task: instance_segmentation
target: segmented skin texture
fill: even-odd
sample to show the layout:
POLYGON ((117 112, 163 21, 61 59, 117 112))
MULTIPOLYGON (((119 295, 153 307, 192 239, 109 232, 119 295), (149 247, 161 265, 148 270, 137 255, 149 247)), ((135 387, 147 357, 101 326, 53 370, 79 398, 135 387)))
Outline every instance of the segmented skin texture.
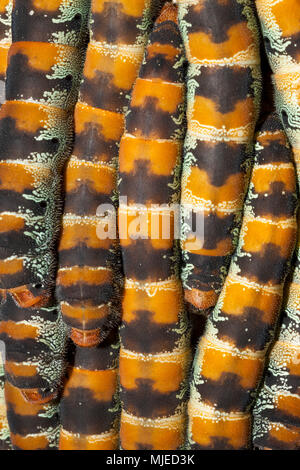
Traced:
POLYGON ((89 348, 76 346, 72 351, 69 368, 60 407, 62 428, 60 435, 59 450, 113 450, 118 448, 119 438, 119 418, 120 412, 118 390, 118 358, 119 350, 117 342, 117 331, 115 330, 97 347, 89 348))
POLYGON ((50 401, 46 403, 32 403, 27 400, 22 392, 19 388, 15 387, 8 381, 5 382, 5 396, 10 433, 11 442, 13 446, 13 450, 53 450, 57 449, 59 430, 59 424, 58 405, 57 401, 50 401))
POLYGON ((297 227, 296 216, 297 203, 296 186, 296 177, 292 152, 278 117, 275 113, 269 116, 261 126, 257 135, 255 160, 248 193, 244 208, 243 220, 237 249, 231 263, 228 275, 216 306, 208 319, 205 332, 199 343, 195 359, 189 406, 189 444, 193 449, 228 449, 239 450, 251 447, 251 409, 254 405, 255 395, 262 376, 268 349, 273 337, 281 306, 284 283, 295 244, 297 227))
POLYGON ((61 212, 61 188, 62 170, 71 148, 73 132, 73 115, 83 62, 83 53, 87 32, 88 0, 53 0, 45 2, 14 0, 12 14, 12 44, 9 50, 6 83, 6 100, 0 111, 0 251, 1 309, 0 338, 6 344, 6 396, 12 443, 15 449, 45 450, 57 446, 59 426, 57 394, 64 368, 65 329, 54 298, 56 255, 56 245, 61 212))
POLYGON ((65 182, 65 199, 63 225, 59 246, 59 267, 57 279, 57 292, 64 321, 70 327, 70 335, 75 345, 75 364, 70 366, 61 405, 61 428, 60 449, 110 450, 119 447, 119 421, 120 409, 118 399, 118 363, 119 341, 116 330, 120 315, 119 299, 121 286, 120 257, 116 233, 109 238, 101 237, 102 232, 107 222, 103 213, 104 209, 108 211, 109 217, 113 214, 116 195, 116 173, 120 140, 124 129, 124 114, 129 95, 139 70, 149 29, 152 23, 152 16, 159 5, 158 1, 140 0, 134 2, 127 0, 106 1, 92 0, 91 6, 90 41, 87 50, 82 82, 75 111, 75 141, 72 155, 66 167, 65 182))
POLYGON ((7 294, 4 298, 4 303, 1 308, 0 337, 5 345, 5 374, 6 378, 5 391, 6 405, 11 441, 14 450, 49 450, 57 448, 59 435, 59 404, 56 396, 63 372, 62 361, 65 362, 62 352, 62 344, 64 344, 64 331, 61 319, 57 319, 58 311, 54 299, 49 299, 45 305, 23 308, 14 298, 14 294, 7 294), (49 386, 49 377, 57 377, 56 383, 51 381, 49 386))
POLYGON ((180 177, 182 146, 184 134, 185 62, 182 43, 177 23, 177 8, 167 1, 155 24, 147 45, 144 60, 134 87, 126 119, 126 130, 121 140, 119 159, 119 191, 120 197, 119 220, 119 231, 125 279, 122 324, 120 330, 121 345, 120 356, 120 394, 122 406, 120 437, 121 448, 125 450, 159 449, 170 450, 179 448, 184 444, 187 376, 190 357, 189 344, 189 329, 184 309, 182 288, 179 276, 179 257, 173 229, 164 236, 162 232, 163 220, 168 221, 168 214, 173 223, 171 205, 180 201, 180 177), (134 236, 134 228, 139 222, 138 236, 134 236), (139 212, 139 204, 143 204, 143 210, 139 212))
MULTIPOLYGON (((270 359, 263 386, 257 399, 254 411, 253 440, 255 446, 264 449, 300 449, 300 352, 300 327, 299 304, 300 264, 300 246, 298 237, 297 245, 293 267, 293 271, 286 290, 286 299, 280 331, 270 355, 270 359)), ((256 4, 259 18, 261 22, 266 50, 273 73, 273 81, 275 93, 277 111, 281 118, 294 152, 299 182, 300 172, 300 122, 299 118, 300 106, 299 96, 300 76, 300 9, 298 0, 280 0, 276 2, 269 0, 257 0, 256 4)))
POLYGON ((235 247, 240 226, 242 205, 249 180, 249 171, 253 163, 253 134, 258 116, 261 87, 261 82, 258 28, 253 9, 253 2, 248 0, 179 0, 179 22, 189 63, 187 82, 187 113, 188 127, 184 147, 184 160, 182 178, 182 212, 185 222, 182 226, 182 248, 183 256, 182 275, 185 291, 185 297, 189 311, 198 314, 215 305, 227 272, 230 259, 235 247), (192 216, 186 221, 187 212, 192 209, 192 216))
MULTIPOLYGON (((5 0, 0 5, 0 108, 5 99, 5 82, 8 52, 11 42, 11 20, 12 0, 5 0)), ((5 378, 3 358, 0 352, 0 450, 9 450, 11 447, 9 430, 6 413, 6 407, 4 395, 4 388, 5 378)), ((4 344, 0 342, 0 349, 4 355, 4 344)))

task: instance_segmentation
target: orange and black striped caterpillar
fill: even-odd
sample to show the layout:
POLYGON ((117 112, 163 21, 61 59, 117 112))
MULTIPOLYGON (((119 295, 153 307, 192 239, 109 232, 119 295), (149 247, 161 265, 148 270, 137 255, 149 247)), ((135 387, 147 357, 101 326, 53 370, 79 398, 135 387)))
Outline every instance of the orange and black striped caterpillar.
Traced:
POLYGON ((119 442, 118 364, 119 347, 116 327, 120 313, 119 303, 121 278, 120 269, 120 255, 115 234, 112 238, 101 238, 99 231, 106 223, 103 219, 103 210, 96 210, 103 205, 110 205, 108 211, 114 211, 119 143, 124 129, 124 114, 130 92, 137 75, 142 60, 149 27, 160 2, 147 0, 118 0, 109 2, 102 0, 91 0, 90 42, 87 49, 82 81, 75 111, 75 140, 72 155, 66 167, 65 186, 65 201, 62 231, 59 246, 59 266, 57 280, 57 293, 64 321, 70 328, 70 335, 75 345, 69 369, 61 404, 61 434, 59 446, 61 450, 72 449, 117 449, 119 442))
POLYGON ((188 310, 193 313, 202 313, 215 305, 227 272, 229 261, 237 241, 243 203, 253 159, 253 135, 259 110, 261 86, 259 43, 259 35, 252 2, 248 0, 179 0, 179 24, 182 34, 189 63, 187 81, 187 134, 185 138, 181 201, 183 206, 182 243, 183 262, 182 274, 188 310), (192 215, 186 220, 186 211, 192 209, 192 215))
MULTIPOLYGON (((8 51, 11 43, 11 20, 12 0, 6 0, 0 4, 0 108, 5 99, 5 83, 7 60, 8 51)), ((9 434, 9 429, 7 420, 6 407, 4 392, 5 377, 4 370, 4 357, 1 356, 4 354, 4 344, 0 342, 0 450, 9 450, 11 446, 9 434)))
POLYGON ((251 412, 263 372, 269 346, 273 338, 280 311, 284 283, 295 244, 297 227, 296 216, 297 203, 296 178, 292 152, 278 117, 275 113, 268 116, 258 131, 256 141, 256 154, 247 198, 245 202, 242 225, 237 248, 216 307, 209 316, 204 334, 199 343, 195 359, 189 406, 189 444, 193 449, 231 449, 235 450, 251 448, 251 412))
POLYGON ((121 345, 120 356, 120 395, 122 407, 120 437, 121 448, 125 450, 160 449, 171 450, 182 448, 185 440, 187 376, 190 362, 189 327, 184 308, 182 287, 180 279, 178 244, 174 239, 172 204, 180 202, 180 179, 182 148, 185 126, 185 60, 181 38, 177 23, 177 8, 168 1, 163 8, 150 35, 140 72, 132 92, 131 100, 126 117, 126 129, 121 141, 119 157, 119 230, 125 279, 122 305, 123 309, 122 324, 120 330, 121 345), (168 236, 164 236, 162 231, 167 219, 171 226, 168 236), (137 224, 137 234, 134 229, 137 224))
MULTIPOLYGON (((289 449, 293 450, 300 449, 300 318, 299 314, 300 276, 300 244, 299 233, 292 271, 286 290, 286 297, 280 329, 277 339, 271 350, 269 363, 266 373, 264 382, 257 399, 254 410, 253 442, 256 447, 264 449, 289 449)), ((276 108, 284 127, 293 149, 298 177, 298 187, 300 175, 300 93, 300 9, 298 0, 279 0, 275 2, 268 0, 256 0, 258 15, 261 22, 265 46, 270 65, 272 69, 276 108)))
POLYGON ((56 256, 56 247, 61 209, 61 188, 62 170, 72 144, 73 128, 73 113, 83 60, 82 51, 85 44, 88 9, 87 0, 68 0, 40 2, 33 0, 14 0, 12 14, 12 44, 9 50, 5 92, 6 100, 0 111, 0 234, 1 314, 0 337, 6 344, 6 360, 5 364, 7 413, 11 434, 12 443, 15 449, 47 449, 56 447, 59 432, 58 403, 55 397, 59 388, 64 367, 65 330, 54 297, 56 256))
MULTIPOLYGON (((299 241, 286 293, 286 301, 277 342, 272 349, 265 380, 256 400, 256 391, 279 316, 283 286, 296 233, 296 193, 293 160, 284 132, 275 114, 268 117, 256 136, 256 154, 240 236, 241 211, 252 163, 253 132, 258 111, 261 82, 256 24, 250 0, 178 0, 180 25, 189 63, 188 82, 185 76, 185 61, 176 19, 176 7, 167 4, 156 22, 133 93, 130 108, 126 111, 129 94, 138 73, 154 12, 161 2, 141 0, 14 0, 12 47, 8 31, 11 2, 0 0, 0 107, 8 54, 9 62, 5 104, 0 112, 0 340, 6 341, 6 401, 13 449, 56 449, 61 422, 60 449, 117 449, 120 437, 122 449, 245 448, 251 445, 251 414, 255 397, 253 440, 256 447, 274 449, 300 447, 299 394, 299 241), (132 239, 138 205, 177 203, 180 197, 181 150, 184 130, 184 84, 188 83, 188 132, 185 145, 182 202, 194 208, 193 224, 184 226, 182 279, 189 313, 208 313, 208 324, 197 351, 189 411, 188 444, 184 444, 187 374, 190 356, 190 328, 184 311, 178 249, 172 233, 160 240, 132 239), (119 169, 121 202, 119 223, 121 243, 120 253, 116 233, 112 239, 101 239, 99 233, 105 225, 101 203, 118 205, 116 187, 119 145, 126 113, 126 130, 121 142, 119 169), (58 307, 54 292, 57 258, 57 245, 63 201, 61 186, 63 166, 71 152, 73 136, 73 109, 77 96, 84 56, 86 65, 75 115, 75 145, 65 173, 65 210, 59 246, 58 307), (121 291, 120 258, 122 254, 125 278, 121 340, 120 375, 118 369, 119 347, 116 324, 119 320, 121 291), (205 215, 204 238, 194 240, 194 223, 202 209, 205 215), (55 397, 66 363, 68 368, 60 404, 61 418, 55 397), (118 379, 121 383, 121 430, 119 435, 118 379), (86 53, 88 30, 88 13, 90 5, 90 43, 86 53), (230 257, 239 238, 239 244, 226 277, 230 257), (124 238, 123 218, 132 223, 124 238), (189 248, 192 241, 201 241, 198 249, 189 248), (66 332, 72 339, 65 349, 66 332)), ((277 109, 291 142, 299 172, 299 2, 295 0, 256 0, 266 48, 274 74, 277 109)), ((0 375, 0 448, 9 446, 7 425, 1 405, 3 379, 0 375)), ((141 235, 150 228, 156 231, 167 210, 152 210, 148 229, 139 225, 141 235)))

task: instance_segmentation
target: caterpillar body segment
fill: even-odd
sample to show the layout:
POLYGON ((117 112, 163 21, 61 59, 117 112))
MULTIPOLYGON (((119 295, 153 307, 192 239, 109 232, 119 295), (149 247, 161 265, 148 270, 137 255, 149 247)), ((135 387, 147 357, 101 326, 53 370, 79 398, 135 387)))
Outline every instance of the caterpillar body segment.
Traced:
POLYGON ((49 0, 45 1, 29 0, 14 0, 14 6, 12 14, 12 32, 15 42, 34 42, 53 43, 78 47, 81 48, 83 44, 87 41, 88 36, 87 25, 90 2, 79 0, 49 0))
POLYGON ((62 203, 61 194, 62 169, 70 151, 73 135, 73 110, 76 101, 85 44, 88 9, 88 0, 79 0, 49 2, 21 1, 17 0, 13 3, 12 16, 12 44, 8 52, 8 59, 6 83, 6 100, 0 111, 0 282, 1 308, 0 338, 6 344, 6 356, 5 371, 8 390, 16 389, 15 396, 21 396, 29 415, 37 417, 28 420, 16 418, 13 413, 8 413, 8 419, 12 434, 22 435, 22 440, 16 441, 12 438, 14 448, 43 449, 57 445, 58 421, 56 397, 64 368, 65 330, 54 297, 56 258, 56 247, 62 203), (71 20, 80 11, 81 42, 72 36, 71 20), (47 401, 52 411, 56 406, 56 412, 43 418, 43 424, 39 422, 39 413, 47 409, 47 401), (60 34, 50 35, 50 26, 60 34), (57 437, 45 437, 49 432, 57 437))
POLYGON ((73 354, 70 358, 60 406, 60 418, 61 428, 59 444, 59 450, 116 450, 119 445, 119 426, 120 414, 118 372, 119 343, 116 330, 114 328, 98 346, 90 347, 74 345, 73 354))
POLYGON ((259 129, 256 139, 254 164, 247 197, 245 202, 243 219, 237 248, 217 304, 207 321, 205 332, 198 345, 195 361, 189 406, 189 445, 195 449, 245 449, 251 447, 251 412, 259 384, 261 380, 269 346, 273 338, 277 324, 282 300, 284 283, 295 244, 297 227, 296 218, 297 201, 296 188, 296 176, 292 153, 281 124, 275 112, 269 116, 259 129))
POLYGON ((229 261, 236 245, 241 216, 241 211, 253 161, 253 135, 260 106, 261 81, 259 43, 259 34, 252 3, 247 0, 212 0, 191 1, 182 0, 178 2, 179 14, 179 23, 189 64, 187 82, 187 116, 188 126, 185 141, 181 200, 184 220, 187 208, 191 213, 190 219, 182 224, 182 247, 183 255, 182 278, 185 290, 185 297, 189 310, 194 313, 202 313, 215 305, 227 272, 229 261), (202 220, 203 224, 197 223, 198 218, 202 220))
POLYGON ((115 330, 114 334, 115 338, 107 337, 99 346, 92 348, 83 348, 76 346, 71 359, 60 407, 62 427, 60 435, 59 450, 113 450, 118 448, 119 436, 119 416, 118 393, 118 371, 117 366, 119 349, 114 345, 117 341, 115 330))
POLYGON ((293 0, 281 0, 275 3, 269 0, 256 0, 256 5, 262 28, 266 51, 273 74, 273 82, 275 91, 276 107, 281 118, 290 141, 293 147, 297 163, 300 145, 299 132, 300 124, 298 115, 300 106, 298 93, 299 85, 300 68, 299 53, 299 6, 297 1, 293 0))
MULTIPOLYGON (((300 347, 299 288, 299 236, 298 238, 292 274, 287 285, 282 321, 277 340, 272 348, 264 382, 257 399, 254 410, 253 437, 254 446, 259 448, 272 450, 283 449, 295 450, 300 448, 300 418, 299 414, 300 400, 300 371, 299 367, 300 347)), ((274 2, 267 0, 257 0, 256 5, 262 29, 266 51, 273 74, 273 81, 276 107, 290 142, 293 148, 299 184, 300 126, 299 114, 300 108, 299 96, 300 76, 300 54, 299 27, 300 11, 298 2, 291 0, 281 0, 274 2)))
POLYGON ((19 101, 30 101, 60 108, 67 109, 74 106, 77 99, 78 89, 80 80, 83 51, 77 47, 52 43, 34 42, 24 41, 22 42, 14 42, 9 51, 7 77, 6 97, 8 101, 18 100, 19 101), (20 83, 20 74, 23 78, 23 82, 20 83))
POLYGON ((30 307, 22 307, 15 294, 8 291, 2 299, 0 330, 0 338, 5 344, 5 350, 6 358, 5 367, 6 379, 16 387, 20 388, 29 400, 38 401, 43 401, 46 395, 52 396, 56 387, 60 383, 64 368, 64 344, 65 328, 53 297, 44 299, 30 307))
POLYGON ((179 262, 174 221, 176 214, 172 210, 172 204, 180 201, 180 178, 182 145, 185 129, 184 115, 185 107, 185 91, 184 87, 185 61, 177 20, 177 8, 167 1, 156 21, 147 45, 143 62, 132 92, 131 100, 126 117, 126 129, 121 140, 119 158, 119 231, 125 280, 122 304, 123 314, 120 330, 121 345, 120 356, 120 394, 122 407, 120 437, 121 448, 125 450, 158 449, 168 450, 181 448, 184 444, 187 373, 190 359, 189 340, 189 327, 184 309, 182 288, 179 276, 179 262), (161 232, 166 221, 171 228, 166 236, 161 232))
POLYGON ((5 384, 5 396, 10 433, 11 442, 14 450, 56 450, 58 445, 59 429, 59 423, 58 404, 57 400, 49 401, 45 403, 33 403, 27 400, 20 389, 14 386, 7 380, 5 384))
POLYGON ((144 46, 153 13, 159 2, 146 0, 135 2, 124 0, 106 2, 101 0, 91 2, 90 42, 87 50, 82 82, 75 112, 75 139, 73 152, 66 168, 65 183, 65 200, 63 226, 59 247, 59 267, 57 281, 57 293, 65 323, 72 328, 71 336, 76 345, 83 347, 92 347, 97 345, 106 335, 111 325, 116 325, 119 308, 115 301, 119 294, 120 282, 119 255, 117 242, 116 225, 114 220, 114 233, 110 236, 103 236, 107 222, 105 215, 114 216, 118 146, 123 132, 125 107, 142 60, 144 46))

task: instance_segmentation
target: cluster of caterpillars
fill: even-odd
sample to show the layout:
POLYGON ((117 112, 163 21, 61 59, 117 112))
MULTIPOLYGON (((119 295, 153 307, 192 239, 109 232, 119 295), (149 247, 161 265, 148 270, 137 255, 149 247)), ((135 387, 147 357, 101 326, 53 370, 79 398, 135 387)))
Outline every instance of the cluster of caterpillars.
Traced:
POLYGON ((297 233, 298 186, 300 171, 300 4, 295 0, 0 0, 0 450, 53 450, 300 449, 300 248, 297 233))

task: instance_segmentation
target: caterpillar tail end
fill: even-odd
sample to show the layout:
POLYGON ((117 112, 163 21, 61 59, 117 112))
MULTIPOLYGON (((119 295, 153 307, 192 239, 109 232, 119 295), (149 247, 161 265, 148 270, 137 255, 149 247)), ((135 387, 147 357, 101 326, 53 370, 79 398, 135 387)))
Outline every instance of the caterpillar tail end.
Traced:
POLYGON ((166 21, 173 21, 176 25, 177 23, 177 5, 171 1, 167 1, 164 5, 160 13, 158 18, 156 20, 156 24, 158 24, 162 23, 166 21))
POLYGON ((101 330, 99 328, 92 330, 81 330, 76 328, 72 328, 70 336, 75 345, 86 348, 90 348, 98 346, 101 340, 100 334, 101 330))
POLYGON ((6 293, 10 293, 17 305, 21 308, 30 308, 32 307, 37 308, 42 306, 47 303, 48 297, 47 293, 43 290, 39 296, 29 288, 30 287, 25 285, 21 286, 15 288, 7 289, 4 295, 6 298, 6 293))
POLYGON ((57 390, 48 392, 43 392, 39 389, 35 388, 37 389, 21 389, 21 392, 26 401, 33 404, 45 404, 56 399, 58 395, 58 391, 57 390))
POLYGON ((189 290, 185 290, 184 297, 187 304, 191 306, 193 313, 197 313, 201 315, 204 313, 203 311, 215 306, 217 299, 217 295, 214 290, 204 291, 197 289, 193 288, 189 290))

